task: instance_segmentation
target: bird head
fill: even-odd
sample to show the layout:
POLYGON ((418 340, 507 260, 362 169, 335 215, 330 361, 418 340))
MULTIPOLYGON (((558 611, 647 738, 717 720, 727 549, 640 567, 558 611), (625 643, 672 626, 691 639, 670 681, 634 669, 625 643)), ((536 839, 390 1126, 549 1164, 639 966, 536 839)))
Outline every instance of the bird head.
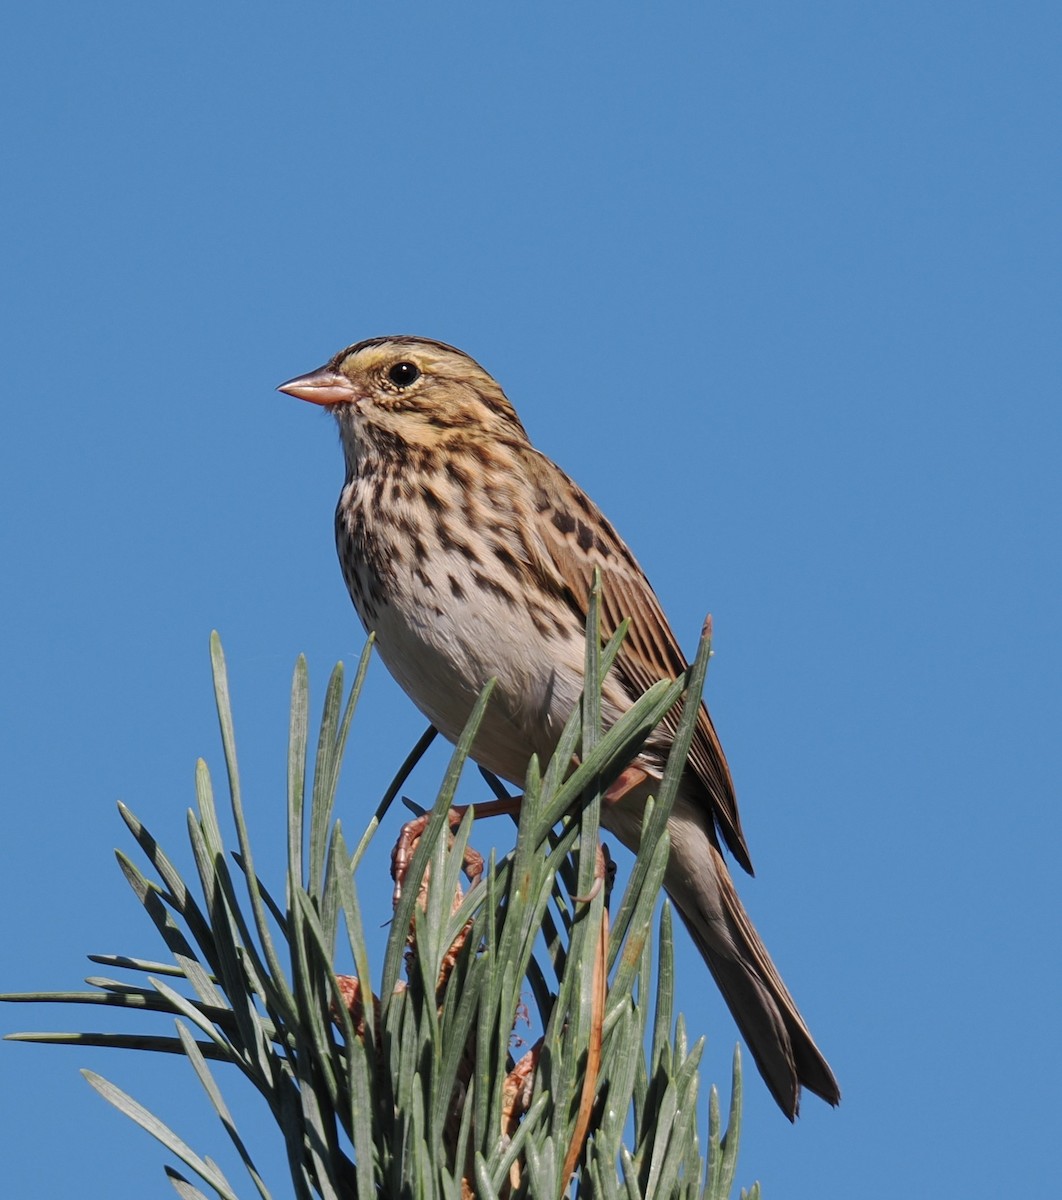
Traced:
POLYGON ((321 368, 283 383, 278 390, 328 408, 336 416, 344 443, 381 437, 396 438, 411 444, 429 445, 455 437, 488 436, 501 439, 526 441, 526 434, 510 402, 496 381, 468 355, 450 345, 423 338, 400 335, 374 338, 346 347, 321 368))

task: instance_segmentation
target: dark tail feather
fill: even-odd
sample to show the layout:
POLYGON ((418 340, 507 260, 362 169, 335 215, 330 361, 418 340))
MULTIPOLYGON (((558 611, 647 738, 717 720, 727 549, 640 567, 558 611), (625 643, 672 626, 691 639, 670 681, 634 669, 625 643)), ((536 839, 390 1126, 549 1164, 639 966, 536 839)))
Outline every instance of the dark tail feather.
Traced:
POLYGON ((666 881, 667 889, 712 973, 770 1091, 784 1113, 792 1120, 798 1115, 801 1087, 806 1087, 832 1105, 839 1104, 840 1091, 832 1071, 817 1046, 738 897, 721 854, 699 826, 671 818, 672 850, 666 881))

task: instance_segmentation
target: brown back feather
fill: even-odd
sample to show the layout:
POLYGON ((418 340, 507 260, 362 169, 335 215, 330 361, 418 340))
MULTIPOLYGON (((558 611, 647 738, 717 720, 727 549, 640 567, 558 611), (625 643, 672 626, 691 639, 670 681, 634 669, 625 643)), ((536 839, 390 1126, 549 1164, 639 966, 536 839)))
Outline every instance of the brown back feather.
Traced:
MULTIPOLYGON (((552 461, 528 445, 511 444, 532 484, 535 506, 542 518, 534 524, 541 536, 534 540, 543 557, 536 565, 546 583, 565 590, 580 619, 585 622, 588 596, 595 566, 600 569, 602 581, 602 634, 608 639, 625 618, 630 618, 629 630, 613 669, 633 700, 658 681, 676 679, 689 665, 639 563, 594 503, 552 461)), ((707 710, 702 703, 688 761, 696 778, 704 788, 707 810, 737 862, 751 874, 752 867, 741 824, 729 768, 707 710)), ((680 715, 676 706, 665 721, 665 727, 674 734, 680 715)))

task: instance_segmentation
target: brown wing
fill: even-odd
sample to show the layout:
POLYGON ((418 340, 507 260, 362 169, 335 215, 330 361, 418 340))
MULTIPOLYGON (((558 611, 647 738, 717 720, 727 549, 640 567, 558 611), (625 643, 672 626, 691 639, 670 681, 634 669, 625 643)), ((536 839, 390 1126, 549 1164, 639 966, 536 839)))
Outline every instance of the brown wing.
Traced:
MULTIPOLYGON (((581 620, 585 621, 588 595, 595 566, 602 572, 602 635, 610 638, 623 619, 630 617, 629 630, 613 668, 632 697, 638 697, 659 680, 676 678, 689 666, 646 577, 630 551, 591 499, 550 460, 528 446, 520 449, 533 490, 532 500, 540 518, 534 522, 538 552, 544 557, 538 568, 566 589, 581 620)), ((729 768, 707 710, 702 703, 688 761, 699 781, 703 784, 709 809, 725 842, 739 864, 751 874, 753 870, 741 826, 729 768)), ((677 726, 678 713, 674 708, 664 723, 672 733, 677 726)))

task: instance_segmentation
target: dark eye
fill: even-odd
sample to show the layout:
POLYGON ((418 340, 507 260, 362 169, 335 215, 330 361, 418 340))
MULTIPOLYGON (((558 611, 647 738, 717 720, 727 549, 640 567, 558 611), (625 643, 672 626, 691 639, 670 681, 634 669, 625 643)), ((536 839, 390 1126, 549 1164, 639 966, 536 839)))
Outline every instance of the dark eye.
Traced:
POLYGON ((388 371, 388 378, 396 387, 403 388, 410 386, 420 377, 421 371, 414 363, 407 361, 401 361, 390 367, 388 371))

